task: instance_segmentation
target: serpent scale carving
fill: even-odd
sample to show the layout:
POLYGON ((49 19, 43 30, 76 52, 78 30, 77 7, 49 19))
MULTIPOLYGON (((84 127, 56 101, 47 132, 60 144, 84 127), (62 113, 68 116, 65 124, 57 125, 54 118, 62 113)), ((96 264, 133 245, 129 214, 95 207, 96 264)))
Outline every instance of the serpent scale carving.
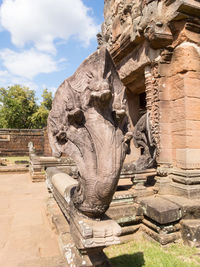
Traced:
POLYGON ((85 60, 76 71, 74 75, 65 80, 58 89, 56 93, 48 120, 48 130, 50 143, 55 156, 61 156, 64 152, 71 157, 76 163, 79 171, 79 184, 72 193, 71 199, 75 208, 87 216, 96 218, 102 216, 108 208, 117 185, 122 165, 126 155, 129 151, 129 144, 132 136, 128 131, 128 119, 125 110, 124 86, 122 84, 109 53, 105 48, 101 48, 85 60))

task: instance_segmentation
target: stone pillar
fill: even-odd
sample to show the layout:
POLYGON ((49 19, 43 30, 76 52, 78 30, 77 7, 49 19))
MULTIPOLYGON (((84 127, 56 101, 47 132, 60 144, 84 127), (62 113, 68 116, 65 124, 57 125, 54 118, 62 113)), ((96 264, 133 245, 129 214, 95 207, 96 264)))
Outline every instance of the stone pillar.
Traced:
POLYGON ((199 142, 200 131, 200 47, 195 43, 199 37, 197 33, 188 30, 188 22, 177 22, 173 24, 174 30, 179 31, 177 38, 173 45, 174 50, 171 59, 171 61, 160 65, 159 69, 161 77, 160 88, 160 111, 161 115, 160 122, 160 135, 161 147, 159 159, 159 164, 162 166, 169 166, 174 167, 169 171, 168 169, 168 176, 171 180, 170 193, 190 198, 198 198, 200 195, 200 140, 199 142), (183 34, 188 37, 189 40, 183 40, 183 34))

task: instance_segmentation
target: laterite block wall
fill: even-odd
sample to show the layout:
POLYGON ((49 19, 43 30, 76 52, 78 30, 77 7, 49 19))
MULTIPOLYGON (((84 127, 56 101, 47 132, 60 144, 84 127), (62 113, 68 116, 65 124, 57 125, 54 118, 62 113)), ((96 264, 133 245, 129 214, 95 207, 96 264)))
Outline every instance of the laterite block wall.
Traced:
POLYGON ((43 154, 44 152, 44 130, 42 129, 0 129, 0 156, 5 156, 24 155, 28 155, 28 143, 31 141, 34 145, 36 149, 36 153, 39 154, 43 154))

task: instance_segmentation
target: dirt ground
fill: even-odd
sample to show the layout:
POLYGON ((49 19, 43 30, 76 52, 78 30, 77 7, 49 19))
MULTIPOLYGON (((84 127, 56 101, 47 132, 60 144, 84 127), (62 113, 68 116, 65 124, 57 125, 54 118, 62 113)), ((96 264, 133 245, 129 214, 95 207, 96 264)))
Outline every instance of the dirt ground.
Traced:
POLYGON ((46 201, 48 197, 47 189, 45 183, 32 183, 29 174, 25 173, 26 174, 1 174, 0 177, 0 266, 5 267, 57 267, 62 266, 63 260, 59 250, 58 241, 56 233, 52 230, 45 211, 46 201))

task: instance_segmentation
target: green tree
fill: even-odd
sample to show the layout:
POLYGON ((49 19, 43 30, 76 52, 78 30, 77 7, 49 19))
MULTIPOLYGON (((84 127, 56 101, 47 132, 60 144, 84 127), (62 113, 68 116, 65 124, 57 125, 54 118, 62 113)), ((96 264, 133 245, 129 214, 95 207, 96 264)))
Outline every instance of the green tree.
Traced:
POLYGON ((53 100, 52 96, 52 92, 48 92, 48 89, 44 89, 42 96, 43 100, 41 104, 42 105, 48 110, 50 111, 52 107, 52 100, 53 100))
POLYGON ((49 93, 47 89, 44 89, 42 96, 43 100, 40 105, 36 112, 33 114, 31 119, 33 124, 35 128, 44 128, 47 124, 47 120, 50 109, 51 111, 52 103, 52 94, 50 91, 49 93))
POLYGON ((0 127, 5 128, 31 128, 33 127, 32 120, 32 115, 37 111, 38 107, 37 102, 36 104, 35 92, 26 87, 22 87, 19 85, 13 85, 15 86, 11 86, 6 89, 4 88, 0 88, 0 127))

